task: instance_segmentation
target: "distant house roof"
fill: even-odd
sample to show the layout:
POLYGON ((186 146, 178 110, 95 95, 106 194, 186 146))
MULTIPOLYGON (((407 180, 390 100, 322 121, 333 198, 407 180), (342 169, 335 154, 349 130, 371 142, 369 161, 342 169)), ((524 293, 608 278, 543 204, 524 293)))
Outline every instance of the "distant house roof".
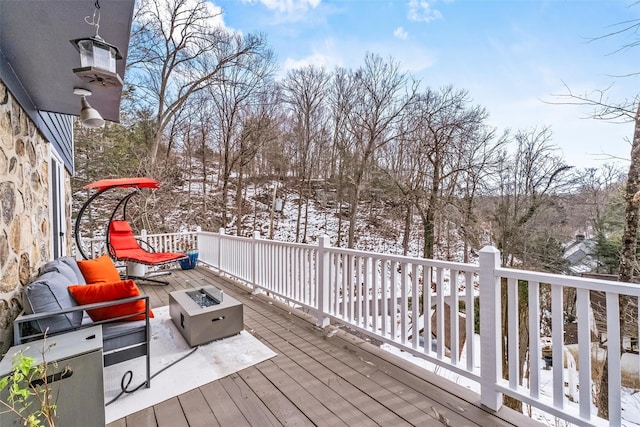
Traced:
POLYGON ((575 240, 565 245, 563 257, 568 262, 570 271, 577 274, 593 271, 597 266, 597 262, 594 257, 596 246, 596 242, 583 236, 578 236, 575 240))

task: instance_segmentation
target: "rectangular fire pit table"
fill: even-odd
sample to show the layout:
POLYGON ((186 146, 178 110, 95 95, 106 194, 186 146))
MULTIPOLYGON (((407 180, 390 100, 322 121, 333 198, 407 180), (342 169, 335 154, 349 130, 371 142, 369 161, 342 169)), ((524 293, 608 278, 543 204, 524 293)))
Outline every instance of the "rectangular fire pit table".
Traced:
POLYGON ((243 329, 243 304, 228 295, 224 295, 220 290, 211 285, 193 289, 170 292, 169 299, 170 316, 173 322, 191 347, 237 334, 243 329))

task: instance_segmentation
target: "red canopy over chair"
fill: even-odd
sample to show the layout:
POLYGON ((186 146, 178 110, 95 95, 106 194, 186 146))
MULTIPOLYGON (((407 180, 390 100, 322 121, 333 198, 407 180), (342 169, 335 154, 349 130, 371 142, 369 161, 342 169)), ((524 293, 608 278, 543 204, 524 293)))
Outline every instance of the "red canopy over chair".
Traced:
MULTIPOLYGON (((97 181, 85 186, 84 189, 96 189, 97 191, 81 208, 76 219, 75 236, 77 247, 83 258, 87 260, 80 237, 80 222, 85 210, 96 197, 111 189, 118 188, 136 188, 133 192, 121 199, 112 213, 106 232, 106 244, 109 255, 116 261, 134 262, 150 266, 157 266, 187 258, 186 254, 173 252, 157 252, 145 242, 135 238, 132 228, 126 220, 126 206, 130 198, 139 193, 139 188, 158 188, 159 181, 144 177, 106 179, 97 181), (117 213, 122 206, 122 219, 114 219, 117 213)), ((166 284, 168 282, 152 279, 152 274, 142 277, 126 276, 125 277, 141 279, 166 284)), ((168 271, 160 274, 170 274, 168 271)))
POLYGON ((135 177, 131 178, 126 178, 104 179, 86 185, 82 188, 89 189, 97 189, 99 194, 100 193, 112 188, 150 188, 154 189, 158 188, 159 181, 145 177, 135 177))

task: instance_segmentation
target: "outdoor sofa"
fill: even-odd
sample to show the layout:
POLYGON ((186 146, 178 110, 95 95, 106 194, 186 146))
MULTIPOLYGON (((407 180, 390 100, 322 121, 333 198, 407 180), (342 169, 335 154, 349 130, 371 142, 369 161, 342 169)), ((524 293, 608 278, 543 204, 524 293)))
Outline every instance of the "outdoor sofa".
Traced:
POLYGON ((48 263, 42 268, 39 276, 25 287, 23 294, 23 303, 24 311, 14 321, 14 345, 37 339, 41 339, 45 333, 53 342, 55 335, 70 331, 102 324, 104 366, 109 366, 129 359, 146 356, 147 386, 150 387, 150 330, 149 319, 153 314, 149 306, 149 296, 141 295, 133 280, 121 280, 113 263, 106 255, 95 260, 77 261, 71 257, 62 257, 48 263))

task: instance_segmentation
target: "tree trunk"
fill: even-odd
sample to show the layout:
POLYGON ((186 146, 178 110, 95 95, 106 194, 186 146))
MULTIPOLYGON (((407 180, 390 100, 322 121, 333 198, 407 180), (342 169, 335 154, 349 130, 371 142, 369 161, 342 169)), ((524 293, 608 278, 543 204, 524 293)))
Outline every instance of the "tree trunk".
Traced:
POLYGON ((305 183, 306 169, 303 165, 299 178, 298 198, 297 209, 296 224, 295 235, 295 239, 296 243, 300 243, 300 234, 302 218, 302 210, 304 202, 305 194, 305 183))
POLYGON ((223 179, 222 192, 222 204, 221 208, 222 220, 222 226, 226 228, 227 226, 227 199, 229 191, 228 187, 229 181, 229 175, 225 172, 223 179))
POLYGON ((635 123, 632 148, 631 151, 631 160, 627 177, 627 181, 625 193, 625 202, 626 206, 624 231, 623 231, 618 280, 622 282, 630 282, 633 277, 635 267, 637 240, 638 218, 638 209, 640 205, 640 102, 635 117, 635 123))
POLYGON ((340 166, 339 177, 337 185, 337 204, 336 211, 338 218, 337 233, 336 240, 336 247, 341 247, 342 235, 342 227, 343 219, 341 213, 342 204, 344 199, 344 179, 343 166, 341 162, 340 166))
MULTIPOLYGON (((625 219, 618 276, 618 281, 627 283, 632 281, 636 264, 637 235, 638 231, 638 209, 640 205, 640 104, 639 102, 634 119, 635 123, 630 163, 625 192, 625 219)), ((609 419, 609 413, 608 402, 609 398, 608 387, 608 352, 607 352, 599 388, 596 405, 598 409, 598 416, 605 419, 609 419)), ((627 307, 628 297, 621 295, 619 299, 620 307, 620 337, 623 338, 625 326, 625 311, 627 307)), ((619 344, 622 355, 622 342, 618 343, 608 343, 607 346, 619 344)))
POLYGON ((349 215, 350 221, 349 220, 348 241, 348 248, 352 249, 355 245, 355 232, 357 219, 357 215, 358 205, 360 194, 360 184, 359 179, 352 191, 350 201, 349 211, 349 215))
POLYGON ((429 206, 423 219, 424 237, 424 253, 423 257, 427 259, 432 259, 434 255, 435 235, 435 210, 432 206, 430 200, 429 206))
POLYGON ((409 202, 406 207, 405 222, 404 226, 402 246, 403 250, 403 254, 405 257, 408 253, 408 251, 410 240, 410 235, 412 219, 412 207, 409 202))
POLYGON ((243 170, 245 168, 239 167, 238 173, 236 195, 236 202, 237 218, 236 235, 242 236, 243 216, 243 170))
MULTIPOLYGON (((303 230, 302 243, 307 243, 307 239, 309 219, 309 196, 307 196, 305 200, 305 208, 304 223, 303 230)), ((310 177, 307 181, 307 189, 306 193, 307 195, 311 195, 311 179, 310 177)))

